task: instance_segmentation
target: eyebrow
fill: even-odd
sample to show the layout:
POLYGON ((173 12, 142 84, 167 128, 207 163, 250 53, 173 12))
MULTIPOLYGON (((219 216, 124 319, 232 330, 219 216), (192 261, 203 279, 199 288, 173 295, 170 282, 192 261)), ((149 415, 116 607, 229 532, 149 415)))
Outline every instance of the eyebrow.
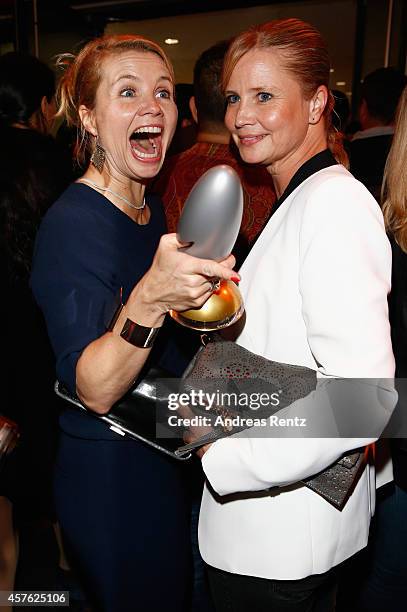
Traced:
MULTIPOLYGON (((113 84, 115 84, 120 81, 122 80, 126 80, 141 81, 140 77, 137 76, 133 74, 125 74, 117 77, 113 82, 113 84)), ((169 82, 172 83, 172 81, 170 77, 163 75, 158 78, 158 81, 164 80, 169 82)))
MULTIPOLYGON (((270 85, 265 85, 257 87, 250 88, 249 91, 251 93, 267 92, 273 89, 276 90, 277 88, 273 85, 268 84, 270 85)), ((228 95, 233 94, 240 95, 234 90, 226 90, 224 95, 228 95)))
POLYGON ((268 90, 274 87, 275 86, 270 85, 263 85, 259 87, 253 88, 252 87, 249 91, 257 92, 261 92, 267 90, 268 90))

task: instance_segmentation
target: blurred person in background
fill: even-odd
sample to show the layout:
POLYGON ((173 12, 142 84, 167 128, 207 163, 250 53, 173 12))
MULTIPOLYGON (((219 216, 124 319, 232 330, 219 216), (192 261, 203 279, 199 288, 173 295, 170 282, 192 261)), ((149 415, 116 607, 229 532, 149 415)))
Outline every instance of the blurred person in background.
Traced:
POLYGON ((350 169, 353 175, 365 185, 376 199, 379 202, 385 164, 390 148, 394 131, 394 121, 397 105, 401 94, 407 82, 407 77, 394 68, 380 68, 366 75, 361 87, 361 100, 359 108, 359 118, 361 129, 354 134, 348 149, 350 164, 350 169))
MULTIPOLYGON (((9 53, 0 57, 0 268, 3 295, 0 308, 0 317, 4 324, 3 337, 3 350, 6 357, 1 411, 19 424, 22 439, 6 468, 7 473, 0 473, 0 503, 3 519, 6 512, 8 521, 2 520, 3 533, 7 529, 10 543, 13 530, 11 504, 15 515, 14 529, 20 520, 53 519, 54 515, 52 496, 52 468, 55 451, 58 404, 53 392, 54 372, 53 358, 42 316, 34 301, 29 286, 29 279, 35 237, 42 217, 70 180, 70 159, 59 148, 49 133, 53 124, 55 83, 54 72, 35 57, 18 53, 9 53)), ((15 572, 17 548, 15 539, 14 552, 9 557, 9 564, 15 572)))
POLYGON ((352 599, 355 603, 355 611, 364 612, 405 612, 407 599, 407 426, 407 290, 407 93, 406 87, 401 95, 396 118, 394 136, 385 168, 382 195, 382 206, 386 227, 391 241, 393 258, 392 275, 392 288, 389 298, 389 311, 393 348, 396 364, 396 386, 399 392, 398 416, 396 412, 396 426, 401 429, 389 430, 392 436, 390 443, 392 454, 394 481, 381 490, 377 500, 376 513, 372 526, 367 556, 363 563, 364 572, 355 586, 356 595, 352 599), (405 437, 397 437, 397 431, 405 437))
POLYGON ((225 109, 225 100, 221 90, 220 82, 223 60, 230 41, 221 41, 203 52, 195 64, 194 75, 193 94, 189 101, 192 116, 197 128, 197 142, 187 150, 168 159, 151 189, 160 194, 163 200, 169 231, 176 231, 177 223, 183 207, 190 191, 199 178, 211 167, 221 164, 227 164, 234 168, 241 179, 244 197, 244 207, 242 223, 238 239, 234 249, 238 267, 242 263, 255 239, 268 219, 276 198, 272 179, 263 167, 252 166, 243 162, 224 123, 225 109))
POLYGON ((191 113, 189 102, 190 98, 193 94, 193 86, 189 83, 177 83, 175 86, 175 100, 178 112, 177 124, 175 132, 166 157, 169 157, 175 155, 189 148, 195 143, 197 131, 196 126, 191 113))

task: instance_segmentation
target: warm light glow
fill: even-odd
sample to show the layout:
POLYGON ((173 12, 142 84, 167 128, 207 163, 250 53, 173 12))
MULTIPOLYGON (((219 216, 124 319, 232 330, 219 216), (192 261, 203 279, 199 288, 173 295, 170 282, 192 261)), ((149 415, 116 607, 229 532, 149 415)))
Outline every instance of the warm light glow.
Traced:
POLYGON ((174 45, 179 43, 179 40, 175 38, 166 38, 165 41, 166 44, 170 45, 174 45))
POLYGON ((330 68, 330 73, 333 73, 334 72, 334 68, 330 68))
POLYGON ((346 82, 344 81, 340 81, 336 82, 336 85, 339 86, 345 86, 346 84, 346 82))

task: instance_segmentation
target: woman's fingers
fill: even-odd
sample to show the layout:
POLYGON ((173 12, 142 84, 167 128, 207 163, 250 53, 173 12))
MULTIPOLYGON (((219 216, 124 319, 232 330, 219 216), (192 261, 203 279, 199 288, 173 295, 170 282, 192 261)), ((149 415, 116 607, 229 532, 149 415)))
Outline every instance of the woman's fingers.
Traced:
POLYGON ((160 309, 166 311, 170 309, 183 310, 201 307, 216 288, 216 283, 221 279, 238 281, 241 277, 232 269, 236 259, 231 255, 218 262, 207 259, 197 258, 179 250, 182 245, 178 240, 175 234, 167 234, 162 237, 152 265, 144 280, 144 286, 148 301, 158 303, 160 309))
POLYGON ((181 242, 177 239, 177 235, 175 233, 171 233, 169 234, 165 234, 162 236, 160 240, 160 244, 173 248, 176 250, 180 249, 179 248, 187 246, 186 244, 181 242))
POLYGON ((236 261, 235 257, 231 254, 224 258, 226 259, 220 261, 219 263, 227 267, 232 268, 235 266, 236 262, 236 261))
POLYGON ((196 258, 196 273, 201 274, 207 277, 214 277, 226 280, 240 280, 240 275, 232 269, 235 262, 235 260, 232 254, 226 259, 222 263, 210 260, 205 260, 196 258))
POLYGON ((202 259, 188 255, 188 254, 178 250, 186 245, 178 240, 176 234, 166 234, 161 239, 160 244, 164 249, 168 249, 178 253, 183 258, 179 261, 185 265, 185 272, 200 274, 209 277, 218 277, 227 280, 234 279, 240 279, 240 277, 236 272, 230 273, 236 262, 235 257, 231 254, 219 262, 207 259, 202 259))
POLYGON ((197 456, 202 459, 203 455, 208 451, 211 445, 212 444, 206 444, 208 445, 204 445, 197 450, 196 453, 197 456))
MULTIPOLYGON (((192 443, 201 436, 197 434, 190 431, 188 431, 183 434, 183 439, 186 444, 192 443)), ((195 449, 195 451, 196 455, 200 458, 202 458, 204 454, 208 451, 211 445, 212 444, 207 444, 195 449)))

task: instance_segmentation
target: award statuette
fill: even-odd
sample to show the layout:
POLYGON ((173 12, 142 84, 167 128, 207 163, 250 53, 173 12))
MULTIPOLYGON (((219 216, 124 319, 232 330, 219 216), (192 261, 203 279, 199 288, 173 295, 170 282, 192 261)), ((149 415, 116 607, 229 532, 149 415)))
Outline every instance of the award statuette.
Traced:
MULTIPOLYGON (((233 168, 227 165, 218 165, 207 171, 195 184, 187 199, 177 226, 177 236, 180 242, 191 243, 182 250, 193 256, 220 261, 230 254, 237 238, 243 214, 243 192, 239 177, 233 168)), ((239 319, 244 311, 243 300, 235 282, 215 279, 213 293, 201 308, 179 312, 171 310, 170 315, 178 322, 187 327, 202 331, 212 331, 229 326, 239 319)))

